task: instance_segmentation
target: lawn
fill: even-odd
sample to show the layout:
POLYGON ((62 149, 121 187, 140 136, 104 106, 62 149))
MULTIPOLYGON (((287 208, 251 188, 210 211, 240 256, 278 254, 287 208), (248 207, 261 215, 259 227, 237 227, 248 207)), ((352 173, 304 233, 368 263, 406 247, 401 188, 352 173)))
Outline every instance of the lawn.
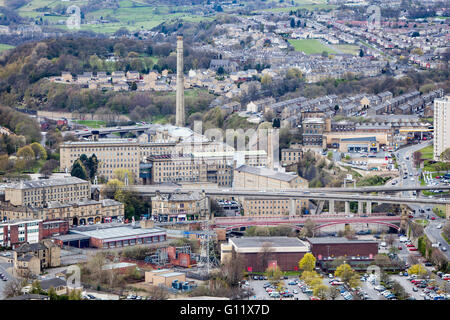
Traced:
POLYGON ((95 120, 77 120, 76 123, 82 125, 92 128, 100 128, 100 127, 105 125, 106 123, 105 121, 95 120))
POLYGON ((425 227, 429 224, 429 221, 424 219, 417 219, 415 220, 414 221, 414 222, 425 227))
POLYGON ((419 150, 422 154, 421 159, 425 160, 429 160, 433 159, 434 149, 433 145, 430 145, 424 148, 419 150))
POLYGON ((338 52, 336 52, 330 48, 321 43, 319 40, 315 39, 290 39, 289 41, 291 45, 293 45, 296 51, 301 51, 305 53, 306 54, 320 54, 325 51, 329 53, 330 54, 334 54, 338 52))
POLYGON ((438 216, 441 218, 445 219, 446 216, 445 211, 446 210, 445 206, 441 205, 440 205, 433 207, 433 212, 438 216))
POLYGON ((7 44, 0 44, 0 52, 2 52, 2 51, 14 48, 15 47, 7 44))

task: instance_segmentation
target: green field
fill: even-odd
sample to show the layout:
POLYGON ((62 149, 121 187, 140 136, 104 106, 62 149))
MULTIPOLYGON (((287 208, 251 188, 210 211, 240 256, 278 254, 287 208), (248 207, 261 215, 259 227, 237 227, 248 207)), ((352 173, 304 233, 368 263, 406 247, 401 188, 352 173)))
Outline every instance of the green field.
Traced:
MULTIPOLYGON (((186 21, 197 22, 203 20, 211 20, 214 18, 194 15, 189 12, 193 7, 187 6, 170 7, 166 6, 157 6, 134 0, 119 0, 119 8, 103 9, 85 13, 85 22, 81 26, 81 30, 87 30, 100 33, 113 33, 119 29, 124 27, 131 31, 154 28, 163 22, 172 20, 178 18, 186 21), (120 21, 102 24, 98 24, 90 23, 96 20, 105 20, 116 19, 120 21)), ((88 0, 76 0, 65 3, 58 0, 32 0, 17 10, 20 16, 30 18, 41 18, 52 26, 59 28, 67 28, 63 22, 67 20, 68 16, 50 15, 44 15, 42 8, 53 8, 58 5, 75 5, 81 7, 88 5, 88 0)))
POLYGON ((434 149, 433 145, 431 145, 419 150, 422 154, 421 159, 425 160, 429 160, 433 159, 434 149))
POLYGON ((92 128, 100 128, 100 127, 105 125, 106 123, 105 121, 95 120, 77 120, 76 123, 82 125, 92 128))
POLYGON ((329 53, 330 54, 335 54, 336 52, 330 48, 321 43, 319 40, 315 39, 289 39, 289 43, 294 46, 295 50, 304 52, 306 54, 320 54, 325 51, 329 53))
POLYGON ((2 52, 2 51, 14 48, 15 47, 10 45, 4 44, 0 44, 0 52, 2 52))

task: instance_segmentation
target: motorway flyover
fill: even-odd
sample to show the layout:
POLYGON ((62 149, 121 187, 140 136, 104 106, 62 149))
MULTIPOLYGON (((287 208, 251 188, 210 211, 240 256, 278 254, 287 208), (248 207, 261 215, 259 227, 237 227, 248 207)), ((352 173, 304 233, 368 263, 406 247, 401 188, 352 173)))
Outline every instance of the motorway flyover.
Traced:
POLYGON ((209 188, 201 189, 152 186, 135 186, 127 188, 131 188, 144 196, 153 196, 158 192, 163 193, 171 193, 175 192, 182 193, 188 193, 194 191, 204 192, 206 196, 223 197, 239 197, 265 199, 287 199, 291 200, 291 216, 295 207, 295 199, 299 199, 325 201, 329 201, 329 213, 334 214, 334 203, 337 201, 345 202, 345 213, 350 214, 350 202, 358 202, 358 213, 362 213, 363 209, 363 203, 367 202, 366 209, 367 214, 372 214, 372 203, 404 204, 405 205, 417 204, 426 205, 445 205, 447 217, 450 217, 450 200, 439 198, 406 197, 402 196, 376 195, 355 193, 321 192, 315 191, 318 189, 286 190, 280 190, 276 191, 268 190, 228 189, 209 188))

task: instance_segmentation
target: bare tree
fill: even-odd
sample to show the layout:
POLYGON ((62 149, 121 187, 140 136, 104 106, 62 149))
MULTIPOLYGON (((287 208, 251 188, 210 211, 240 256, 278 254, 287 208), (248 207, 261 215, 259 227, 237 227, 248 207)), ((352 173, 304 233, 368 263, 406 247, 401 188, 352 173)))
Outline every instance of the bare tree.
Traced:
POLYGON ((150 295, 152 300, 167 300, 169 296, 169 293, 167 289, 163 287, 159 286, 152 286, 148 291, 150 295))
POLYGON ((239 287, 239 282, 243 277, 243 273, 245 266, 242 257, 233 250, 231 259, 229 259, 223 264, 219 273, 219 277, 223 279, 229 287, 233 288, 235 287, 239 287))
POLYGON ((331 300, 335 300, 340 295, 340 291, 335 287, 330 287, 328 295, 331 300))
POLYGON ((314 235, 314 228, 316 227, 316 223, 310 219, 308 218, 305 222, 302 229, 301 228, 300 235, 303 237, 313 237, 314 235))
POLYGON ((444 254, 438 249, 434 249, 432 252, 431 256, 431 260, 439 269, 443 269, 447 264, 448 263, 446 258, 444 254))
POLYGON ((9 281, 8 281, 3 290, 3 294, 6 298, 10 298, 21 295, 21 291, 23 287, 23 282, 18 279, 14 279, 9 281))
POLYGON ((390 246, 392 246, 394 244, 395 240, 395 236, 393 234, 389 234, 385 239, 386 243, 390 246))
POLYGON ((407 259, 409 265, 411 266, 417 264, 421 263, 420 262, 419 258, 417 256, 410 254, 407 259))
POLYGON ((258 259, 260 262, 264 270, 266 269, 271 256, 274 250, 272 243, 268 242, 264 242, 261 246, 261 248, 258 254, 258 259))

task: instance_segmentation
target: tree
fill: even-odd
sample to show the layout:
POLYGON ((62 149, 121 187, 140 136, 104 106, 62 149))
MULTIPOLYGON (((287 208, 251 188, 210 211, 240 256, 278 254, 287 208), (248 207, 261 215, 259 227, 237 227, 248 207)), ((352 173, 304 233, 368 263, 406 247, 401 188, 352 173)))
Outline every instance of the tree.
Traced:
POLYGON ((124 186, 125 186, 123 182, 117 179, 110 179, 105 186, 101 189, 101 193, 103 197, 108 198, 114 198, 115 195, 118 190, 122 190, 124 186))
POLYGON ((376 256, 375 254, 374 261, 375 265, 376 265, 383 269, 384 268, 388 267, 391 263, 390 258, 385 255, 381 254, 377 254, 376 256))
POLYGON ((333 286, 331 287, 330 287, 329 291, 329 295, 330 299, 335 300, 338 296, 339 298, 340 293, 339 289, 333 286))
POLYGON ((290 26, 291 28, 295 28, 296 25, 295 20, 294 18, 291 18, 290 22, 290 26))
POLYGON ((52 285, 48 290, 48 295, 50 300, 59 300, 58 296, 56 292, 56 291, 52 285))
POLYGON ((230 287, 239 287, 239 281, 243 278, 243 274, 245 266, 242 257, 234 251, 232 253, 231 259, 226 260, 224 264, 221 266, 220 273, 222 278, 226 283, 230 287))
POLYGON ((12 279, 8 281, 4 287, 3 292, 4 297, 9 298, 10 298, 21 295, 21 291, 23 287, 23 282, 17 279, 12 279))
POLYGON ((59 166, 59 162, 58 161, 54 159, 50 159, 44 163, 40 170, 40 173, 47 177, 48 176, 50 176, 55 169, 59 166))
POLYGON ((359 286, 360 284, 360 276, 355 272, 356 273, 352 275, 348 282, 348 283, 351 288, 355 288, 359 286))
POLYGON ((444 161, 450 161, 450 148, 448 148, 444 150, 440 156, 441 160, 444 161))
POLYGON ((304 76, 303 75, 300 69, 296 68, 291 68, 287 71, 286 78, 289 79, 300 79, 304 76))
POLYGON ((395 236, 393 234, 389 234, 385 239, 386 243, 390 246, 392 246, 394 244, 395 240, 395 236))
POLYGON ((97 173, 98 167, 98 160, 95 154, 92 155, 92 156, 88 158, 86 163, 85 166, 88 171, 88 172, 90 179, 94 179, 97 173))
POLYGON ((34 152, 35 156, 35 159, 47 160, 47 153, 45 149, 40 143, 35 142, 30 145, 30 146, 34 152))
POLYGON ((265 272, 268 278, 275 282, 277 282, 282 278, 283 274, 281 270, 278 266, 268 266, 265 272))
POLYGON ((272 77, 270 75, 266 74, 261 77, 261 84, 264 86, 270 86, 268 85, 272 84, 272 77))
POLYGON ((125 183, 126 178, 126 176, 128 180, 128 184, 132 185, 135 181, 135 174, 129 170, 127 169, 117 169, 115 170, 114 171, 114 179, 116 179, 120 181, 125 183))
POLYGON ((313 237, 314 233, 314 229, 316 225, 316 223, 310 219, 308 218, 305 222, 300 232, 300 235, 304 237, 313 237))
POLYGON ((315 269, 316 259, 313 254, 309 253, 306 253, 298 263, 300 271, 301 270, 308 271, 312 271, 315 269))
POLYGON ((71 290, 68 295, 68 300, 82 300, 81 293, 81 291, 79 290, 71 290))
POLYGON ((337 268, 335 272, 335 277, 339 277, 340 279, 346 283, 350 283, 349 282, 356 273, 351 267, 349 264, 345 263, 343 264, 342 264, 338 267, 337 268))
POLYGON ((80 159, 77 159, 74 163, 71 169, 71 176, 77 177, 81 179, 86 180, 88 179, 88 175, 85 168, 80 159))
POLYGON ((124 44, 119 42, 114 45, 114 51, 115 55, 122 58, 126 56, 127 52, 126 48, 124 44))
POLYGON ((326 300, 328 296, 329 292, 329 288, 325 284, 321 284, 316 286, 315 286, 313 290, 313 295, 317 297, 321 300, 326 300))
POLYGON ((21 159, 22 159, 26 161, 31 161, 35 159, 35 154, 32 148, 28 145, 21 148, 17 151, 17 156, 21 159))
POLYGON ((217 69, 217 74, 219 75, 223 75, 225 72, 224 68, 221 66, 217 69))
POLYGON ((159 286, 150 286, 152 287, 148 290, 150 295, 152 298, 152 300, 167 300, 169 296, 169 292, 167 288, 159 286))
POLYGON ((273 245, 269 242, 262 243, 262 244, 258 254, 258 260, 261 262, 262 268, 266 269, 268 265, 269 259, 270 261, 271 256, 274 251, 273 245))
POLYGON ((423 276, 427 274, 427 270, 426 269, 423 265, 419 264, 416 264, 412 266, 408 269, 408 274, 417 274, 419 276, 423 276))

